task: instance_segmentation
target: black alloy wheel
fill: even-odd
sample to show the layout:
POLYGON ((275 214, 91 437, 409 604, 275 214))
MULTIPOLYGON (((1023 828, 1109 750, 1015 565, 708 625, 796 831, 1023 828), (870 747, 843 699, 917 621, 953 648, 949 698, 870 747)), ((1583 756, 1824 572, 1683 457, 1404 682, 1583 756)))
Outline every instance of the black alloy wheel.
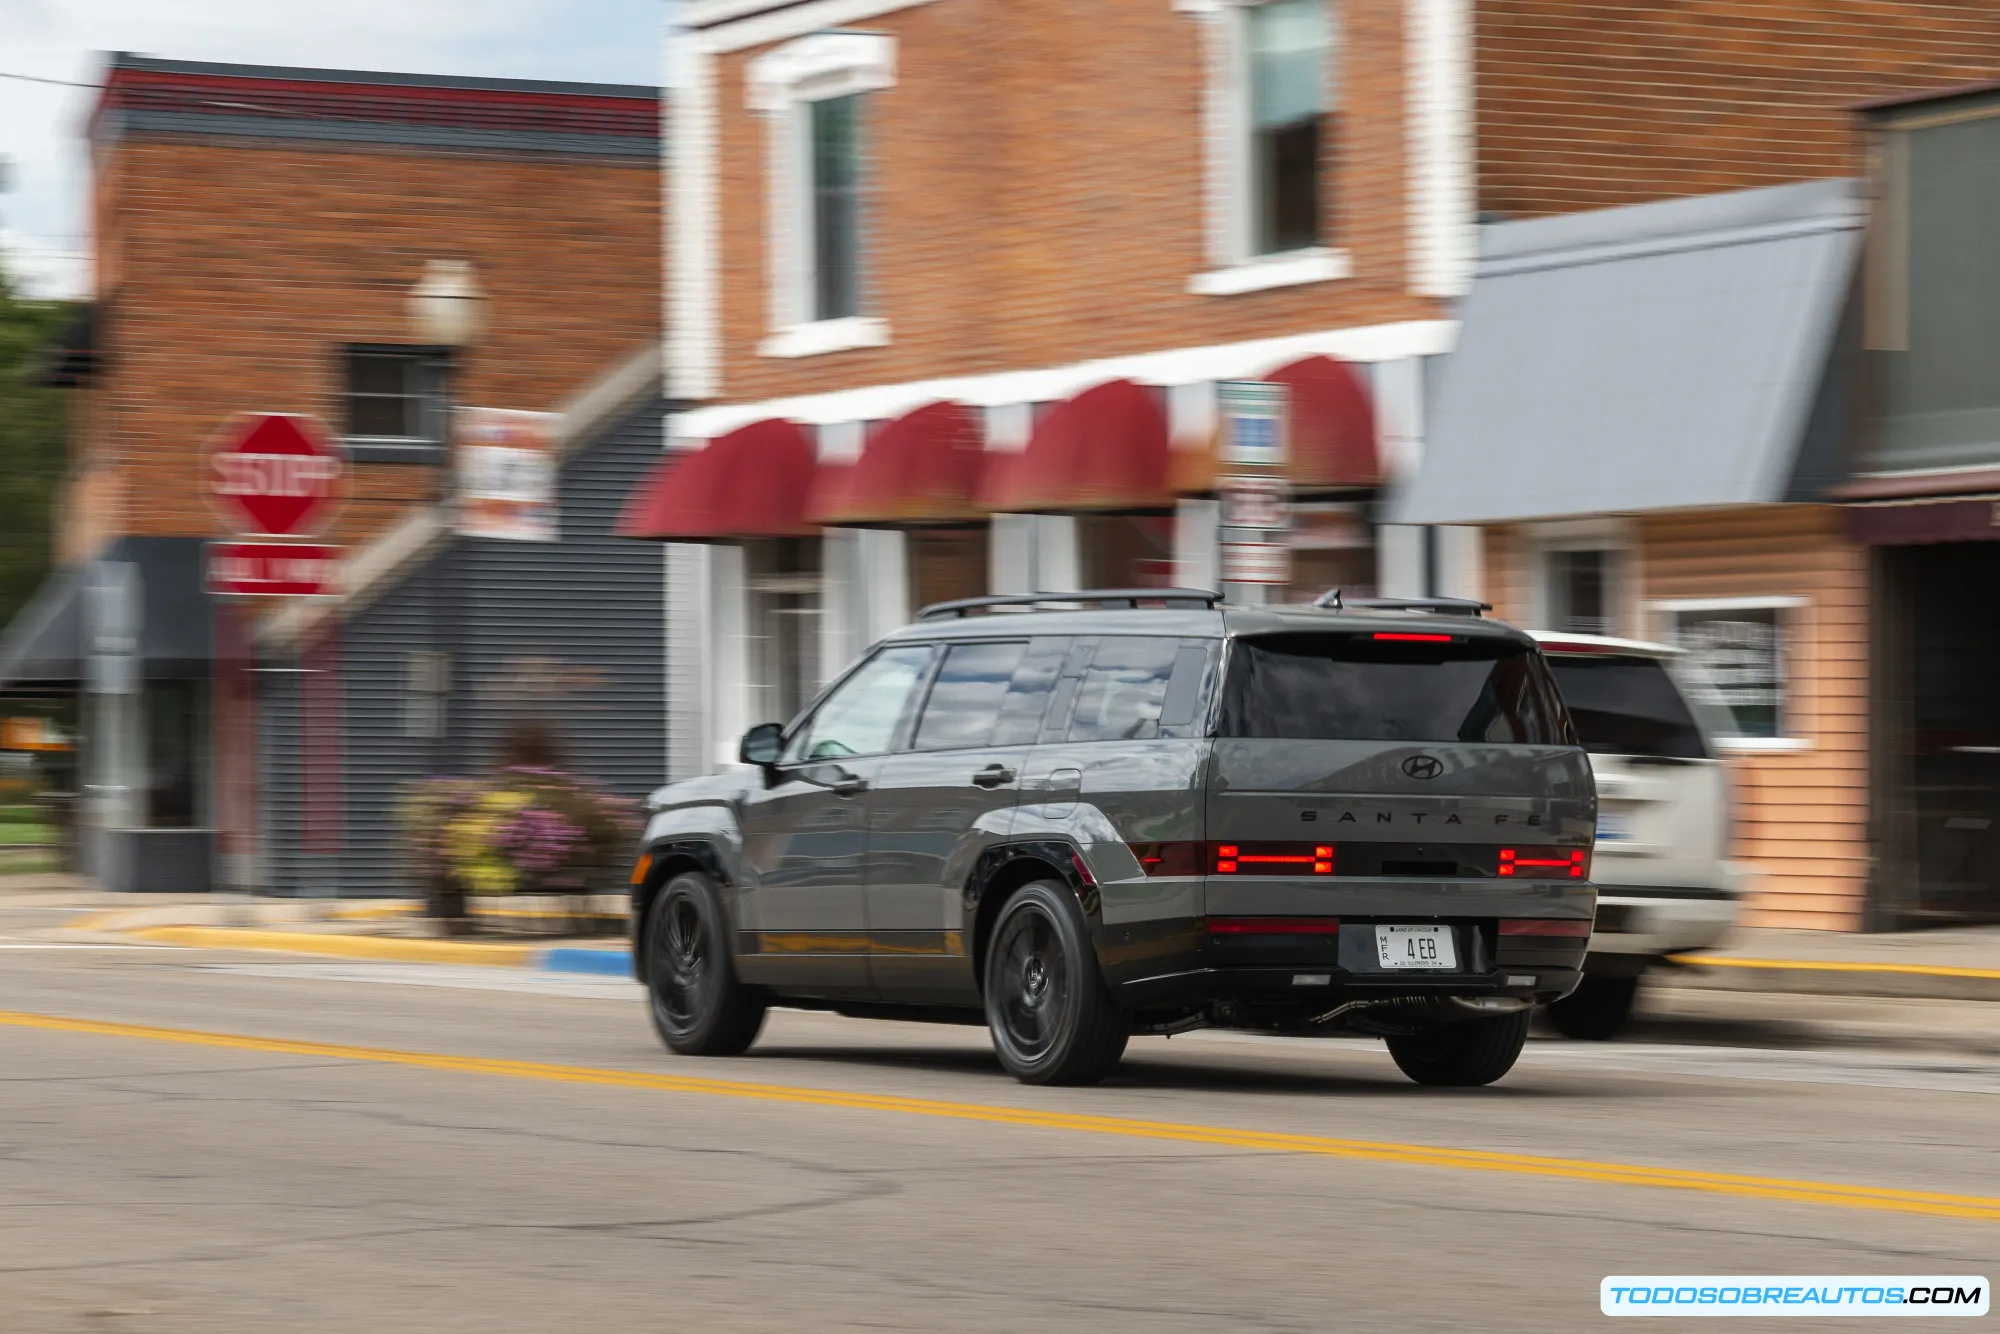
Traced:
POLYGON ((683 1055, 738 1055, 749 1048, 761 1028, 767 1008, 763 996, 736 980, 728 946, 727 926, 718 890, 705 874, 684 871, 661 888, 648 913, 645 940, 650 1009, 655 1028, 668 1049, 683 1055))
POLYGON ((1411 1079, 1423 1085, 1458 1087, 1482 1086, 1495 1082, 1513 1067, 1525 1043, 1532 1010, 1525 1008, 1515 1013, 1427 1024, 1411 1035, 1387 1037, 1386 1044, 1397 1066, 1411 1079))
POLYGON ((988 946, 984 977, 987 1018, 1001 1065, 1022 1082, 1041 1084, 1089 1084, 1101 1081, 1121 1059, 1130 1033, 1129 1017, 1117 1008, 1102 980, 1085 919, 1068 885, 1042 880, 1018 889, 1002 910, 988 946))

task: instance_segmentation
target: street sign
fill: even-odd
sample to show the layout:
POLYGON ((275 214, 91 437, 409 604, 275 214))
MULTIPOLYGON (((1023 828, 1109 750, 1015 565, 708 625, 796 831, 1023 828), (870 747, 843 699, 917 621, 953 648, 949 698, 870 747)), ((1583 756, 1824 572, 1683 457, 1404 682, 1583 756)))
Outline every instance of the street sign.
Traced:
POLYGON ((1286 544, 1266 542, 1223 542, 1221 546, 1221 578, 1224 583, 1269 585, 1285 585, 1290 583, 1290 549, 1286 544))
POLYGON ((1230 476, 1217 479, 1216 490, 1220 505, 1220 522, 1223 527, 1265 530, 1275 530, 1287 528, 1292 520, 1288 488, 1282 480, 1276 478, 1230 476))
POLYGON ((1286 422, 1289 389, 1285 384, 1260 381, 1221 381, 1216 384, 1217 411, 1223 427, 1223 461, 1239 466, 1283 468, 1287 461, 1286 422))
POLYGON ((318 596, 336 593, 342 547, 286 542, 210 542, 207 553, 206 584, 210 594, 229 596, 318 596))
POLYGON ((474 407, 459 409, 459 533, 465 536, 507 540, 558 541, 557 470, 552 441, 557 413, 474 407))
POLYGON ((213 494, 238 533, 251 537, 307 537, 319 532, 330 512, 345 465, 340 446, 311 417, 283 414, 243 414, 231 420, 211 449, 209 461, 213 494))

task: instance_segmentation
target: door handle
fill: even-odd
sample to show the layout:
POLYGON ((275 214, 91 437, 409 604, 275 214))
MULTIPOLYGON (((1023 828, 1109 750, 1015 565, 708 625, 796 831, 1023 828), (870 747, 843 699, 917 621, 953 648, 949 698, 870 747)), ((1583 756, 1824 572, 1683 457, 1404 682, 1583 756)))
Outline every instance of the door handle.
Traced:
POLYGON ((835 781, 831 786, 831 791, 837 795, 845 797, 857 795, 865 791, 868 786, 867 781, 859 776, 848 774, 835 781))
POLYGON ((992 789, 1015 781, 1017 775, 1014 769, 995 763, 974 774, 971 781, 982 788, 992 789))

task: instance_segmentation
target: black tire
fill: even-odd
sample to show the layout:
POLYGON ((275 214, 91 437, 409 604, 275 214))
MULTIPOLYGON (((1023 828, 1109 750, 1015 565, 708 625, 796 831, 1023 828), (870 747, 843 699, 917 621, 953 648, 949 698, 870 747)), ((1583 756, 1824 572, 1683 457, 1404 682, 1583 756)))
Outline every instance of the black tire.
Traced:
POLYGON ((762 994, 742 984, 734 974, 726 919, 719 890, 707 876, 693 871, 677 874, 659 891, 649 909, 643 945, 646 950, 650 1016, 664 1044, 677 1054, 700 1056, 734 1056, 748 1050, 760 1030, 768 1007, 762 994))
POLYGON ((1405 1074, 1420 1085, 1470 1087, 1487 1085, 1503 1077, 1517 1061, 1527 1036, 1531 1011, 1524 1009, 1514 1013, 1427 1025, 1412 1036, 1391 1036, 1385 1039, 1392 1058, 1405 1074))
POLYGON ((1636 976, 1610 977, 1586 975, 1574 993, 1548 1006, 1549 1022, 1558 1032, 1572 1039, 1603 1041, 1614 1037, 1626 1027, 1634 1008, 1639 982, 1636 976))
POLYGON ((1130 1036, 1130 1018, 1116 1006, 1103 981, 1085 920, 1072 891, 1060 882, 1038 881, 1022 887, 1003 905, 990 937, 984 967, 986 1014, 995 1049, 1005 1070, 1026 1084, 1085 1085, 1102 1081, 1120 1061, 1130 1036))

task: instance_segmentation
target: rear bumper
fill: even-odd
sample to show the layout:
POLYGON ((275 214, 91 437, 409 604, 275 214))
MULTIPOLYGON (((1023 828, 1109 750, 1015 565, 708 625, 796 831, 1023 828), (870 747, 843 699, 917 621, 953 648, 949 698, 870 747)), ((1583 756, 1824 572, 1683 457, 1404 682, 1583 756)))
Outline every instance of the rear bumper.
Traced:
POLYGON ((1681 952, 1714 947, 1740 918, 1741 904, 1733 892, 1701 887, 1647 886, 1602 886, 1600 892, 1597 920, 1589 951, 1592 957, 1616 956, 1658 958, 1681 952))
POLYGON ((1117 988, 1118 1000, 1128 1010, 1200 1008, 1218 1002, 1236 1002, 1255 1007, 1324 1011, 1354 1000, 1455 996, 1495 996, 1549 1003, 1573 992, 1581 979, 1581 952, 1571 966, 1505 966, 1485 973, 1431 974, 1364 974, 1297 966, 1219 966, 1135 979, 1117 988))

